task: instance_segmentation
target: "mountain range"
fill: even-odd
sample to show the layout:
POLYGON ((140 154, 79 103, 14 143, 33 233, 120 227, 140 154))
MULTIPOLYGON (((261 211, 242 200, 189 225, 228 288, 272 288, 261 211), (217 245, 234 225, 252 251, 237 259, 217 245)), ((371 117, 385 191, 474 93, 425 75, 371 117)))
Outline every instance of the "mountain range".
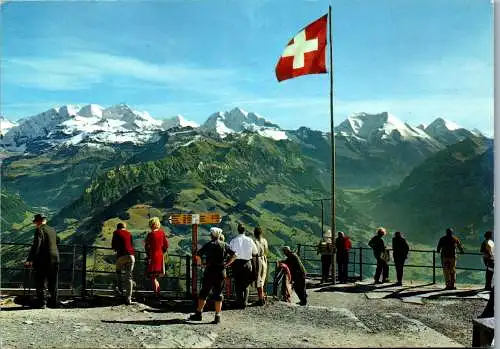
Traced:
MULTIPOLYGON (((237 108, 212 114, 200 126, 179 116, 161 120, 122 104, 106 108, 95 105, 58 107, 19 121, 4 134, 1 144, 5 158, 2 162, 2 213, 11 217, 1 228, 9 232, 6 239, 13 239, 27 229, 21 219, 35 210, 47 213, 66 241, 108 245, 111 232, 118 220, 126 220, 131 230, 140 236, 146 227, 147 215, 153 213, 166 219, 173 212, 218 211, 224 215, 222 226, 227 232, 234 231, 236 222, 264 227, 271 244, 315 243, 321 233, 321 207, 317 199, 330 197, 331 134, 303 127, 296 130, 285 130, 263 116, 237 108), (13 197, 10 205, 3 203, 13 197)), ((377 114, 359 113, 350 116, 335 128, 337 228, 349 233, 355 242, 363 243, 378 225, 405 231, 414 243, 430 246, 445 227, 454 224, 468 242, 476 243, 471 231, 491 229, 493 221, 492 140, 474 130, 468 130, 440 117, 428 125, 411 126, 387 112, 377 114)), ((188 251, 190 247, 188 226, 170 226, 173 248, 188 251)), ((331 222, 329 205, 325 209, 325 226, 331 222)), ((203 235, 208 227, 201 227, 203 235)))

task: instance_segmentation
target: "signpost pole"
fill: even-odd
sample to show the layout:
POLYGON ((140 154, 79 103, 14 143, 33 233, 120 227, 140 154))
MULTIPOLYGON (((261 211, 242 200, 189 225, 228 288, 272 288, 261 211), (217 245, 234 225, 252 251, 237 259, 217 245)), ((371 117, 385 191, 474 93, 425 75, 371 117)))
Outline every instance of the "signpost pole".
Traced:
POLYGON ((198 224, 192 224, 192 268, 191 272, 192 274, 191 278, 192 290, 192 296, 195 297, 197 296, 197 270, 196 257, 198 241, 198 224))

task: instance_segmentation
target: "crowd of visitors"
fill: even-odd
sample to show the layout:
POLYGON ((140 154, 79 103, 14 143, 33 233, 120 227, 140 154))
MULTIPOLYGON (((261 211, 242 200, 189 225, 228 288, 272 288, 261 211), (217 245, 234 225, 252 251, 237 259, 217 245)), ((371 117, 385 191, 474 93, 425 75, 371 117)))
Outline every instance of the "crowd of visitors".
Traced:
MULTIPOLYGON (((214 323, 220 322, 224 290, 227 285, 227 269, 230 268, 238 307, 244 309, 248 305, 249 289, 252 284, 256 287, 258 299, 253 305, 261 306, 266 304, 267 297, 265 286, 269 268, 268 264, 269 246, 261 227, 256 227, 253 232, 253 237, 247 235, 244 224, 239 224, 237 228, 238 235, 226 243, 222 229, 215 227, 210 228, 211 239, 196 252, 195 264, 201 264, 201 257, 205 259, 202 287, 198 295, 196 311, 189 319, 196 321, 200 320, 208 297, 211 291, 215 304, 215 314, 214 323)), ((37 301, 36 307, 58 307, 58 277, 59 265, 58 238, 55 230, 47 224, 47 218, 38 213, 32 220, 36 227, 32 246, 24 266, 34 269, 37 301), (47 303, 45 297, 45 282, 50 295, 47 303)), ((124 222, 118 222, 112 237, 111 246, 116 253, 116 274, 114 290, 118 296, 123 297, 125 304, 132 304, 133 272, 136 263, 133 237, 124 222)), ((341 284, 349 282, 348 271, 350 251, 352 247, 351 239, 342 231, 338 232, 334 242, 331 230, 328 230, 317 245, 317 253, 321 255, 321 283, 329 281, 334 254, 338 270, 338 279, 341 284)), ((165 275, 165 258, 170 242, 157 216, 149 219, 150 232, 145 237, 144 246, 147 257, 146 264, 146 274, 151 280, 151 288, 158 298, 161 294, 159 278, 165 275)), ((460 240, 455 236, 452 228, 448 228, 445 235, 439 239, 436 250, 440 255, 447 290, 455 290, 457 251, 464 254, 464 249, 460 240)), ((307 305, 306 270, 298 254, 285 245, 282 250, 287 259, 279 261, 277 265, 285 270, 291 281, 291 287, 297 295, 302 306, 307 305)), ((376 230, 376 234, 367 243, 372 249, 376 264, 374 284, 390 283, 389 274, 390 251, 384 239, 387 235, 386 229, 381 227, 376 230)), ((401 232, 396 231, 392 239, 392 256, 396 272, 396 286, 402 286, 404 266, 410 252, 410 246, 401 232)), ((494 273, 494 244, 492 231, 486 231, 480 249, 486 270, 485 289, 492 290, 492 281, 494 273)))

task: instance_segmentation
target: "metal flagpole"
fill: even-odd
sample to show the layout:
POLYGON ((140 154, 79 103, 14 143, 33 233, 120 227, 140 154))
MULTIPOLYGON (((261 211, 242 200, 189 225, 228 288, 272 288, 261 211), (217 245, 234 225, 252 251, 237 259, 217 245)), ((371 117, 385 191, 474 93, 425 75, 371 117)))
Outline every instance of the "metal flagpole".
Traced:
POLYGON ((333 254, 332 259, 332 283, 336 285, 336 253, 335 249, 336 219, 335 185, 335 146, 334 125, 333 100, 334 96, 333 91, 333 59, 332 30, 332 8, 329 4, 329 12, 328 16, 329 24, 329 44, 330 90, 330 121, 331 141, 332 145, 331 158, 331 193, 332 229, 332 242, 334 246, 333 254))

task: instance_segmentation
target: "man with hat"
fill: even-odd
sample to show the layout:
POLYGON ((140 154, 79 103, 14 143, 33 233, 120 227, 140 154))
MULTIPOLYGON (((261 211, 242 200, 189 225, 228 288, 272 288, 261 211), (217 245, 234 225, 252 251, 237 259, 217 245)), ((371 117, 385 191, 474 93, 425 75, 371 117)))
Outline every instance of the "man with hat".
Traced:
POLYGON ((59 256, 57 244, 59 240, 54 229, 47 225, 47 218, 39 214, 35 214, 33 221, 36 227, 32 246, 25 264, 26 267, 33 267, 35 272, 35 280, 37 300, 37 306, 44 309, 46 305, 44 290, 45 290, 45 282, 47 279, 48 289, 50 296, 48 303, 49 307, 58 307, 58 284, 59 256))

